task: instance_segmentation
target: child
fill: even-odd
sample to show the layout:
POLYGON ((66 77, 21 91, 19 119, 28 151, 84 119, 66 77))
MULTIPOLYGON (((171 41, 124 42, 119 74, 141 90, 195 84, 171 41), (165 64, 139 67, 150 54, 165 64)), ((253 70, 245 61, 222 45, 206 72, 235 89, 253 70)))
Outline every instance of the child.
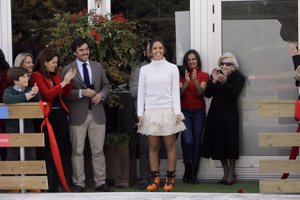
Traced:
MULTIPOLYGON (((32 88, 28 86, 28 81, 29 79, 27 73, 27 69, 18 67, 13 67, 8 70, 7 77, 10 86, 5 89, 3 96, 3 103, 10 104, 14 103, 31 102, 36 102, 40 100, 41 96, 39 92, 39 89, 35 84, 32 88)), ((7 119, 6 122, 6 133, 19 133, 19 119, 7 119)), ((20 160, 20 155, 19 148, 15 147, 8 147, 7 150, 7 160, 11 161, 20 160)), ((36 153, 34 147, 25 148, 25 160, 36 160, 36 153)), ((24 132, 34 133, 34 128, 31 119, 24 119, 24 132)), ((32 192, 39 192, 34 190, 29 190, 32 192)), ((14 192, 19 192, 18 190, 14 192)))

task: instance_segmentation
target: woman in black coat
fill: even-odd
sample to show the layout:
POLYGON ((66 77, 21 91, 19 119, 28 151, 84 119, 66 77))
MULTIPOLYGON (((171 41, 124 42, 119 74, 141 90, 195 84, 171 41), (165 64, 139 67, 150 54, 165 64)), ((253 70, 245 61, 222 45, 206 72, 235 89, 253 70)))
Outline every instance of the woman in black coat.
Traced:
MULTIPOLYGON (((294 69, 296 72, 295 77, 296 81, 295 84, 298 88, 300 85, 300 67, 298 69, 298 66, 300 66, 300 51, 298 50, 296 45, 295 43, 291 43, 290 46, 290 54, 291 54, 294 65, 294 69)), ((299 95, 298 100, 300 97, 299 95)))
POLYGON ((218 61, 219 69, 214 69, 210 80, 208 83, 205 93, 205 97, 212 99, 208 113, 201 147, 201 153, 202 157, 211 158, 214 160, 220 160, 224 171, 223 179, 218 184, 232 185, 235 180, 235 162, 239 157, 239 124, 238 97, 243 87, 246 78, 238 71, 239 67, 239 64, 236 58, 233 54, 228 52, 223 54, 218 61))

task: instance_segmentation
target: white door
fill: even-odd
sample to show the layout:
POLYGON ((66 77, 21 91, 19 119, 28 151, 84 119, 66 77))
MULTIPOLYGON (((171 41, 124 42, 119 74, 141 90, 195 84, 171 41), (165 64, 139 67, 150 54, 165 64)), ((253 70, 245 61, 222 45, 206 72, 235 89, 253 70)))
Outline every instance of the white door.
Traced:
MULTIPOLYGON (((291 57, 289 54, 289 42, 298 42, 298 0, 258 0, 254 1, 244 0, 213 0, 208 2, 208 71, 211 71, 216 65, 218 57, 223 53, 228 51, 234 53, 237 57, 240 63, 240 70, 247 78, 244 89, 240 97, 240 158, 237 164, 237 170, 238 178, 247 179, 254 179, 264 176, 271 176, 269 175, 260 175, 258 171, 258 164, 260 159, 267 157, 283 157, 288 158, 290 148, 262 148, 258 146, 258 134, 261 132, 292 132, 296 130, 297 122, 292 118, 260 118, 257 114, 257 102, 261 100, 292 100, 297 99, 298 94, 298 90, 293 79, 293 65, 291 57)), ((218 169, 220 166, 219 162, 209 160, 200 174, 204 178, 212 178, 216 176, 210 168, 218 169)))

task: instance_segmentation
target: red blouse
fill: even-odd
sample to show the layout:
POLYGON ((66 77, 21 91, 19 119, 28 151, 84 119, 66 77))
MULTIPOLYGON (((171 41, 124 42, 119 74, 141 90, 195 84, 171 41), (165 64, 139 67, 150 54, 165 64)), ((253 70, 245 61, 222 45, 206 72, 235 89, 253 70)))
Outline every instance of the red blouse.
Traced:
MULTIPOLYGON (((205 105, 203 93, 200 97, 197 93, 195 86, 194 81, 192 81, 192 73, 191 72, 189 73, 190 79, 191 81, 190 81, 188 86, 185 92, 181 97, 181 107, 184 109, 201 109, 205 108, 205 105)), ((209 76, 206 72, 202 72, 198 67, 197 71, 197 75, 196 79, 198 80, 199 84, 201 84, 201 82, 208 82, 209 80, 209 76)), ((185 79, 184 76, 180 76, 180 81, 183 85, 185 83, 185 79)))
POLYGON ((43 100, 51 104, 52 104, 56 96, 58 96, 61 104, 66 112, 70 112, 69 111, 65 103, 62 98, 64 96, 69 96, 71 93, 72 86, 71 84, 67 84, 63 89, 60 84, 62 81, 59 73, 53 74, 52 73, 51 78, 54 84, 54 87, 52 84, 50 80, 41 73, 37 71, 36 71, 32 73, 30 80, 30 84, 33 85, 36 83, 39 88, 39 90, 41 94, 43 100))

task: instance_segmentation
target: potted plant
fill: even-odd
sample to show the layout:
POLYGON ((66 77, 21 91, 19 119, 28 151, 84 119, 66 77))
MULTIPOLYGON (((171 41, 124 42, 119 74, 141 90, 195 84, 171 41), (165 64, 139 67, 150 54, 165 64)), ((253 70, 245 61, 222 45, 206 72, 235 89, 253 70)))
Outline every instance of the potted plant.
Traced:
POLYGON ((136 155, 137 133, 127 133, 113 132, 106 135, 105 142, 104 151, 106 158, 107 183, 117 187, 127 187, 135 185, 136 181, 136 155))

